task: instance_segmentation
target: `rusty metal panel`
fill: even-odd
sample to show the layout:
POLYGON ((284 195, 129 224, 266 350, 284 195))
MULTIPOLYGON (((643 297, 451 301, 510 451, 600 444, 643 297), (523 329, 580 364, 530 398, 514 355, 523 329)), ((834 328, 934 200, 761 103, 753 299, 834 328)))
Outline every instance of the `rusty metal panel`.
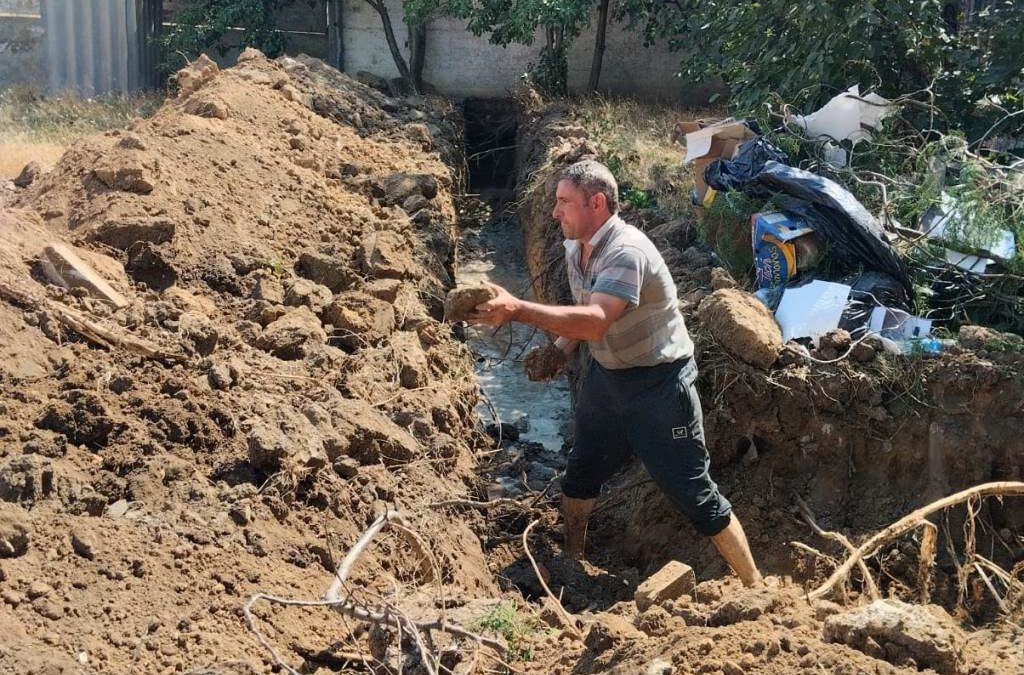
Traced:
POLYGON ((111 92, 126 93, 159 86, 159 76, 157 72, 158 48, 156 41, 160 34, 163 0, 42 0, 41 11, 45 37, 49 86, 52 91, 73 91, 84 96, 93 96, 111 92))

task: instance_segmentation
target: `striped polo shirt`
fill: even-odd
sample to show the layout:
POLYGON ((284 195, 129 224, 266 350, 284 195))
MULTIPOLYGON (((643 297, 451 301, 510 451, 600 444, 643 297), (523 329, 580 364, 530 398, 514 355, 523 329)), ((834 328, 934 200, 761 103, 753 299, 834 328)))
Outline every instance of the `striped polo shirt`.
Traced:
POLYGON ((591 294, 599 292, 622 298, 629 303, 623 314, 612 324, 601 340, 589 341, 590 351, 599 364, 608 369, 617 369, 652 366, 692 357, 693 345, 678 307, 677 291, 669 270, 660 253, 649 239, 637 228, 613 214, 590 239, 593 249, 586 270, 580 268, 581 241, 569 240, 564 242, 570 287, 576 305, 589 304, 591 294))

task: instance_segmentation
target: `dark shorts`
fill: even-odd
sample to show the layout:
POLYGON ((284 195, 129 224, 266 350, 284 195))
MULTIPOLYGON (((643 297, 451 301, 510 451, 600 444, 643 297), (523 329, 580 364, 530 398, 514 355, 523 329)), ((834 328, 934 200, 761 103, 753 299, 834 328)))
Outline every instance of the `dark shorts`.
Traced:
POLYGON ((603 484, 636 453, 653 479, 670 499, 689 519, 700 533, 710 536, 719 533, 728 525, 731 507, 709 475, 709 457, 704 440, 701 405, 696 388, 697 367, 692 359, 652 367, 608 370, 593 360, 585 378, 575 412, 575 445, 570 453, 562 485, 562 493, 568 497, 586 499, 597 497, 603 484))

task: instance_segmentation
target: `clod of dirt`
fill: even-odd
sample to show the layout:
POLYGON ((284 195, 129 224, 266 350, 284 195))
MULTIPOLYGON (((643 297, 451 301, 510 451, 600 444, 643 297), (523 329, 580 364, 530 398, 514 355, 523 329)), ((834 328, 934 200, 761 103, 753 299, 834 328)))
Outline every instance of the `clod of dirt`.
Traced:
POLYGON ((27 552, 30 542, 30 538, 28 529, 18 507, 11 507, 0 505, 0 558, 10 558, 22 556, 27 552))
POLYGON ((444 311, 445 321, 454 322, 464 321, 476 313, 475 307, 497 297, 497 292, 489 286, 481 285, 454 288, 447 294, 444 305, 444 311))
POLYGON ((382 278, 401 279, 410 276, 414 268, 410 247, 406 239, 396 232, 386 231, 372 233, 362 241, 358 253, 358 262, 363 272, 372 278, 378 279, 382 278))
POLYGON ((781 331, 769 309, 752 295, 736 289, 722 289, 714 292, 701 303, 697 316, 710 334, 728 351, 749 364, 766 369, 775 363, 782 347, 781 331))
POLYGON ((837 329, 828 332, 819 339, 819 349, 831 349, 840 354, 845 353, 850 347, 852 343, 852 339, 850 333, 844 329, 837 329))
POLYGON ((963 647, 963 639, 960 631, 949 617, 933 613, 926 607, 912 605, 896 600, 877 600, 870 605, 830 617, 825 621, 824 636, 826 640, 847 644, 873 657, 886 660, 897 665, 906 664, 910 658, 918 667, 931 668, 943 675, 953 675, 957 673, 963 647))
POLYGON ((42 167, 37 161, 32 161, 24 166, 22 170, 13 182, 16 187, 23 188, 30 186, 42 172, 42 167))
MULTIPOLYGON (((330 303, 333 297, 331 291, 328 287, 303 278, 295 278, 286 283, 283 295, 283 304, 290 306, 306 306, 318 315, 330 303)), ((268 297, 271 302, 279 302, 268 297)))
POLYGON ((554 344, 550 344, 530 351, 523 359, 523 366, 529 380, 534 381, 545 381, 553 379, 561 374, 567 365, 567 361, 564 352, 554 344))
POLYGON ((145 285, 154 290, 163 291, 175 285, 178 280, 178 272, 165 258, 158 247, 147 241, 136 241, 127 248, 127 260, 125 264, 125 270, 132 279, 145 285))
POLYGON ((359 291, 350 291, 338 295, 323 311, 321 315, 325 323, 331 324, 334 329, 332 339, 344 347, 354 350, 379 344, 393 332, 395 327, 395 313, 392 305, 359 291))
POLYGON ((104 185, 112 190, 116 190, 141 194, 148 194, 152 192, 155 186, 155 180, 150 169, 137 160, 122 158, 106 158, 93 169, 93 175, 104 185))
POLYGON ((739 287, 738 283, 726 269, 722 268, 713 268, 711 271, 711 286, 713 290, 730 289, 735 289, 739 287))
POLYGON ((205 54, 202 54, 194 61, 176 73, 175 78, 179 87, 179 98, 183 99, 189 96, 204 85, 216 78, 219 68, 216 63, 205 54))
POLYGON ((331 291, 335 293, 356 287, 360 282, 358 275, 354 273, 348 260, 334 254, 317 251, 308 251, 301 254, 296 265, 296 272, 306 279, 326 287, 331 291))
POLYGON ((284 360, 302 359, 327 340, 327 336, 318 318, 306 307, 298 307, 267 326, 257 340, 257 346, 267 352, 284 360))
POLYGON ((156 245, 170 241, 175 237, 176 226, 173 220, 166 218, 122 218, 107 220, 86 236, 87 240, 104 244, 113 248, 126 251, 137 242, 146 242, 156 245))
POLYGON ((975 325, 965 325, 960 328, 958 336, 960 344, 965 348, 975 350, 989 349, 994 343, 1004 347, 1011 346, 1020 349, 1024 348, 1024 338, 1012 333, 1004 333, 994 329, 975 325))
POLYGON ((643 640, 645 636, 624 617, 609 613, 601 613, 595 616, 595 622, 586 635, 585 644, 589 649, 598 654, 636 641, 643 640))

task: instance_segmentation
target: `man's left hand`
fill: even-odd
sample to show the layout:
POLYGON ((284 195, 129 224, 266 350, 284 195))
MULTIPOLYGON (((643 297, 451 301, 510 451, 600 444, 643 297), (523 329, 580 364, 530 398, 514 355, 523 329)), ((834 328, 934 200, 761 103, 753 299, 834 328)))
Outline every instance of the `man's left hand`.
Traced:
POLYGON ((481 323, 497 326, 502 325, 514 319, 520 308, 520 301, 505 289, 495 284, 485 282, 487 286, 497 293, 496 297, 483 304, 475 306, 476 313, 467 319, 473 323, 481 323))

